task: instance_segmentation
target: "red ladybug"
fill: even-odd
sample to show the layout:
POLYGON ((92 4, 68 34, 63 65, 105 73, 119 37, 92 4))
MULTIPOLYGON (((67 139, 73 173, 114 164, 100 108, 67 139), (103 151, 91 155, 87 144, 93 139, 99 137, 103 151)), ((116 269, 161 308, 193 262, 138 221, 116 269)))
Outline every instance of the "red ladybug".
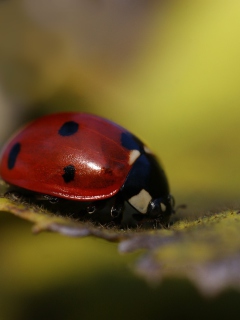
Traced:
POLYGON ((173 211, 173 199, 169 192, 169 188, 166 175, 154 156, 141 141, 125 129, 110 121, 90 114, 68 112, 47 115, 32 122, 16 134, 2 150, 0 164, 0 174, 3 180, 14 186, 37 193, 37 198, 46 195, 48 200, 53 200, 57 198, 84 202, 88 204, 85 208, 86 212, 100 215, 111 199, 110 212, 112 219, 123 216, 125 212, 123 203, 128 202, 135 210, 136 216, 149 219, 158 219, 162 221, 168 221, 170 215, 173 211))

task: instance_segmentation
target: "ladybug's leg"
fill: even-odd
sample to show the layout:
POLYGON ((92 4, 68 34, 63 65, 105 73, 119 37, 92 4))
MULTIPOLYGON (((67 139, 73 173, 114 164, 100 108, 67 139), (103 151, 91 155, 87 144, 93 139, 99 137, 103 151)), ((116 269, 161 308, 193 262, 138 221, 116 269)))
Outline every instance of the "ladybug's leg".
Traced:
POLYGON ((111 214, 112 218, 116 221, 117 220, 123 228, 128 227, 136 227, 137 223, 133 216, 133 213, 136 213, 135 209, 134 209, 127 203, 123 192, 120 191, 115 197, 113 206, 112 206, 111 210, 111 214))
POLYGON ((114 203, 111 209, 111 214, 112 218, 117 218, 121 216, 123 212, 124 208, 124 204, 125 200, 122 193, 120 191, 116 196, 114 202, 114 203))
POLYGON ((96 212, 101 210, 105 207, 106 203, 106 200, 101 200, 103 201, 95 201, 90 203, 86 208, 87 213, 90 214, 96 213, 96 212))
POLYGON ((52 204, 58 203, 59 202, 59 198, 44 194, 35 194, 33 195, 35 199, 35 200, 42 201, 47 201, 51 203, 52 204))

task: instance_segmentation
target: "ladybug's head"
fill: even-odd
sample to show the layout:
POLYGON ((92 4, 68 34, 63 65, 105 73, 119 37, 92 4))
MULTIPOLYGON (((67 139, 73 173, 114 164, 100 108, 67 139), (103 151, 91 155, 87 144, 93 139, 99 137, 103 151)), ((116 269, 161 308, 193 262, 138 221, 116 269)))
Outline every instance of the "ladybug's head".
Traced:
POLYGON ((151 200, 148 206, 147 214, 148 214, 150 218, 154 219, 163 218, 163 219, 168 218, 171 214, 175 212, 174 209, 175 202, 173 196, 169 195, 166 197, 165 197, 154 199, 151 200))

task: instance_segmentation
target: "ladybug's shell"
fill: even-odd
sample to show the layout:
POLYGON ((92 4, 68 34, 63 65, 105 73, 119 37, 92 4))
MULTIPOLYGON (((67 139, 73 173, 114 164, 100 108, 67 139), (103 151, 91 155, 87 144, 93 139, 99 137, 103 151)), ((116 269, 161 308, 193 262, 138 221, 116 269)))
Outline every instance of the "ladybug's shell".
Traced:
POLYGON ((109 121, 93 115, 81 113, 60 113, 45 116, 34 121, 21 130, 7 145, 3 150, 1 157, 0 172, 1 178, 10 184, 29 190, 62 198, 84 201, 105 199, 115 195, 123 185, 132 166, 129 162, 130 156, 130 150, 124 147, 121 143, 122 134, 129 134, 125 129, 109 121))

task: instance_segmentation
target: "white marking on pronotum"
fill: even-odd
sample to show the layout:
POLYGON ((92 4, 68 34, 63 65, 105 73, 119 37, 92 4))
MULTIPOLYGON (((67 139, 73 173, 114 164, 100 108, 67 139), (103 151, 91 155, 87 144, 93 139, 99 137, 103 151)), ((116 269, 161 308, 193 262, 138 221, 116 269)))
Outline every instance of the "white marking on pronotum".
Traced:
POLYGON ((136 150, 132 150, 130 151, 129 160, 129 165, 132 165, 140 155, 140 151, 136 150))
POLYGON ((144 214, 147 213, 147 209, 150 201, 151 201, 152 198, 148 192, 144 189, 142 189, 138 194, 132 197, 128 200, 130 204, 140 212, 144 214))
POLYGON ((144 151, 149 154, 152 154, 152 152, 148 147, 144 145, 144 151))

